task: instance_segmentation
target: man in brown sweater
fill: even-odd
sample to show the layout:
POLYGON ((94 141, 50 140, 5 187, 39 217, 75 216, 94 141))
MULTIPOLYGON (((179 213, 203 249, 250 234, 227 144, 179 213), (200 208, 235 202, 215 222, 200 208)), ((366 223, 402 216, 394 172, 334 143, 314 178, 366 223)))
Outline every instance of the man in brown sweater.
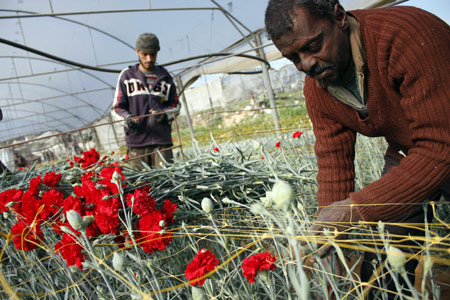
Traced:
MULTIPOLYGON (((441 195, 449 196, 450 176, 450 27, 434 15, 413 7, 396 7, 350 11, 346 12, 337 0, 270 0, 266 12, 265 19, 267 32, 284 57, 292 61, 295 66, 307 75, 304 91, 308 112, 312 122, 316 139, 315 150, 318 160, 318 197, 319 211, 317 219, 310 230, 319 236, 326 227, 345 229, 338 224, 362 221, 373 222, 424 222, 423 203, 428 199, 439 199, 441 195), (354 192, 354 149, 357 133, 372 137, 384 136, 388 144, 382 178, 354 192)), ((369 262, 363 265, 362 280, 368 281, 374 270, 370 262, 373 257, 366 251, 365 259, 369 262)), ((386 231, 406 235, 424 235, 420 230, 412 231, 401 226, 389 226, 386 231)), ((417 261, 412 259, 405 266, 413 274, 417 261)), ((331 247, 323 246, 318 253, 323 257, 329 253, 331 247)), ((370 298, 374 298, 376 289, 372 289, 370 298)), ((414 283, 414 275, 409 277, 414 283)))

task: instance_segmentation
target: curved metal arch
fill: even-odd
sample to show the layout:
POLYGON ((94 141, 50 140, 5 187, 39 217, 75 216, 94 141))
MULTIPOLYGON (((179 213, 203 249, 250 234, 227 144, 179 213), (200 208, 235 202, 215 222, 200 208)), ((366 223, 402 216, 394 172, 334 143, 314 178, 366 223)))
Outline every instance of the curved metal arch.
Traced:
MULTIPOLYGON (((18 118, 12 119, 4 119, 2 123, 4 122, 5 123, 12 122, 14 121, 23 119, 36 116, 41 114, 31 114, 33 115, 29 115, 18 118)), ((69 126, 71 125, 61 120, 65 120, 56 118, 51 115, 48 115, 46 116, 53 120, 59 122, 63 124, 68 128, 72 128, 74 126, 69 126)), ((28 112, 32 113, 36 111, 34 111, 25 109, 15 109, 18 111, 28 112)), ((47 124, 47 122, 42 123, 45 124, 47 124)), ((47 125, 47 127, 51 127, 47 125)), ((56 109, 55 111, 52 112, 56 112, 56 109)), ((33 120, 32 123, 34 123, 33 120)), ((16 127, 19 128, 21 127, 16 127)), ((65 119, 67 119, 66 117, 65 119)))
MULTIPOLYGON (((34 112, 34 114, 23 116, 13 119, 16 120, 31 117, 42 114, 43 113, 40 113, 35 111, 31 111, 29 112, 34 112)), ((69 109, 76 109, 81 108, 86 106, 90 106, 87 104, 83 105, 65 108, 64 111, 68 110, 69 109)), ((50 110, 45 112, 46 114, 59 112, 63 110, 60 109, 56 109, 54 110, 50 110)), ((11 100, 22 100, 22 98, 0 98, 0 100, 10 99, 11 100)), ((30 101, 26 102, 20 103, 21 104, 29 103, 33 101, 31 99, 27 99, 30 101)), ((16 109, 14 110, 21 111, 28 111, 30 110, 20 109, 16 109)), ((5 122, 9 122, 11 120, 5 119, 4 120, 5 122)), ((45 104, 49 105, 47 103, 43 103, 41 104, 45 104)), ((2 106, 3 109, 6 106, 2 106)), ((6 110, 4 111, 8 111, 10 110, 6 110)), ((71 127, 73 126, 68 126, 71 127)))
MULTIPOLYGON (((18 100, 25 100, 18 104, 10 104, 0 106, 2 107, 2 108, 14 106, 21 104, 34 103, 39 103, 43 101, 60 98, 63 97, 67 97, 67 95, 57 95, 59 96, 54 96, 42 98, 34 99, 13 98, 11 99, 18 100)), ((103 91, 109 90, 109 88, 100 88, 102 89, 89 90, 80 92, 70 93, 71 96, 76 95, 89 93, 103 91)), ((78 107, 91 106, 91 104, 86 104, 78 106, 78 107)), ((0 100, 7 100, 12 98, 0 98, 0 100)))
MULTIPOLYGON (((38 135, 44 132, 53 130, 59 132, 64 132, 60 130, 52 128, 46 124, 44 124, 47 129, 39 129, 41 130, 32 129, 25 131, 21 131, 15 135, 11 134, 10 134, 4 138, 2 138, 2 141, 5 141, 13 139, 19 137, 29 135, 38 135)), ((32 124, 21 126, 15 127, 18 128, 23 128, 33 126, 33 124, 40 124, 39 122, 33 121, 32 120, 32 124)), ((0 146, 0 149, 10 147, 10 145, 5 145, 7 146, 0 146)))
MULTIPOLYGON (((69 112, 62 108, 56 105, 48 103, 43 102, 39 102, 43 105, 45 105, 57 108, 61 111, 64 111, 70 115, 71 115, 75 118, 79 120, 82 124, 86 124, 89 123, 88 121, 83 118, 80 117, 70 112, 69 112)), ((3 82, 0 82, 0 84, 3 84, 3 82)), ((43 86, 45 87, 47 86, 41 85, 39 86, 43 86)), ((39 84, 34 84, 37 85, 39 84)), ((8 84, 10 84, 9 82, 8 84)), ((24 84, 26 84, 25 82, 24 84)), ((34 85, 33 83, 32 85, 34 85)))
POLYGON ((122 71, 120 70, 108 69, 95 67, 75 62, 59 57, 53 55, 30 47, 20 44, 1 38, 0 39, 0 43, 2 43, 27 51, 34 53, 41 56, 47 57, 51 59, 65 63, 70 65, 74 65, 83 68, 98 71, 114 73, 119 73, 122 71))
MULTIPOLYGON (((90 104, 84 100, 70 93, 68 93, 60 89, 59 89, 42 84, 25 82, 0 82, 0 84, 21 84, 37 86, 43 87, 60 92, 65 94, 60 97, 67 96, 71 96, 85 104, 89 105, 91 107, 96 111, 99 116, 103 116, 104 112, 102 111, 98 108, 97 107, 90 104)), ((55 107, 59 108, 59 107, 55 105, 55 107)))
POLYGON ((109 10, 87 11, 64 12, 58 13, 40 13, 29 15, 2 16, 0 16, 0 19, 25 18, 36 17, 53 17, 65 15, 75 15, 98 14, 117 13, 136 12, 140 12, 163 11, 171 11, 194 10, 219 10, 215 7, 178 7, 176 8, 161 8, 129 9, 109 10))
MULTIPOLYGON (((17 79, 30 77, 46 75, 63 72, 75 71, 79 71, 86 75, 87 75, 97 80, 111 88, 114 89, 115 87, 110 84, 97 76, 94 75, 86 71, 81 68, 70 68, 72 69, 65 70, 61 70, 49 72, 41 73, 37 73, 29 75, 20 76, 5 78, 0 78, 0 81, 7 80, 17 79)), ((37 57, 17 56, 0 56, 0 58, 11 58, 30 59, 44 61, 62 65, 70 67, 72 65, 49 59, 41 58, 37 57)))
MULTIPOLYGON (((46 57, 68 64, 77 66, 79 67, 97 71, 115 73, 119 73, 123 70, 112 69, 108 69, 90 66, 72 61, 59 57, 50 54, 27 46, 23 45, 1 38, 0 37, 0 42, 17 48, 37 54, 46 57)), ((162 66, 167 66, 183 62, 190 60, 201 58, 209 58, 213 56, 236 56, 249 58, 258 60, 266 64, 270 69, 270 65, 268 61, 260 57, 246 54, 221 53, 210 53, 212 54, 199 55, 171 62, 160 64, 162 66)))

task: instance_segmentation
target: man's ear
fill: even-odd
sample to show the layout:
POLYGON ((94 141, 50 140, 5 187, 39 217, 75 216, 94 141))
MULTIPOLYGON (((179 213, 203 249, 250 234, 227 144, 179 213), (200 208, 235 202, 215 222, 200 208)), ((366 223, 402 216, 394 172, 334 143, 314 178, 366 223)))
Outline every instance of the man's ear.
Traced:
POLYGON ((348 22, 346 12, 344 8, 339 4, 336 4, 334 8, 334 20, 338 26, 345 30, 348 28, 348 22))

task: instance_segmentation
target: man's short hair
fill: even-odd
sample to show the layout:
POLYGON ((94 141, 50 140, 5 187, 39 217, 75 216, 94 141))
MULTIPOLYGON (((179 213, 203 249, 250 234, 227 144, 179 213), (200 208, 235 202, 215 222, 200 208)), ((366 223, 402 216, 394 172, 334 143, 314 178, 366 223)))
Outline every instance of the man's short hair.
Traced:
POLYGON ((334 16, 334 8, 336 4, 339 4, 339 0, 270 0, 266 9, 265 16, 265 25, 269 39, 275 40, 280 38, 285 32, 292 30, 293 23, 292 21, 294 14, 294 7, 304 7, 308 9, 312 15, 319 17, 331 19, 332 20, 334 16))
POLYGON ((152 33, 142 33, 138 38, 136 42, 136 46, 135 49, 137 50, 146 51, 154 53, 158 52, 160 49, 159 41, 156 35, 152 33))

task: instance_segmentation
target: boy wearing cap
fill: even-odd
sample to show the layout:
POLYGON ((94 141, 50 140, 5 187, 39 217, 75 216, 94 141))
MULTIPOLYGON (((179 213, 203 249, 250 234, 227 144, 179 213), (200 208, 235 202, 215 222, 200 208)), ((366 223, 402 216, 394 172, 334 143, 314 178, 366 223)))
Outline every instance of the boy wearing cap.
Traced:
POLYGON ((175 85, 172 77, 164 67, 155 64, 158 52, 160 48, 157 36, 151 33, 142 33, 136 41, 136 52, 140 63, 128 67, 121 72, 118 79, 113 106, 113 114, 126 121, 124 129, 127 149, 131 165, 136 168, 143 162, 150 166, 161 168, 162 161, 173 162, 171 130, 171 123, 175 115, 179 113, 180 107, 175 85), (163 158, 159 155, 158 150, 163 158))

